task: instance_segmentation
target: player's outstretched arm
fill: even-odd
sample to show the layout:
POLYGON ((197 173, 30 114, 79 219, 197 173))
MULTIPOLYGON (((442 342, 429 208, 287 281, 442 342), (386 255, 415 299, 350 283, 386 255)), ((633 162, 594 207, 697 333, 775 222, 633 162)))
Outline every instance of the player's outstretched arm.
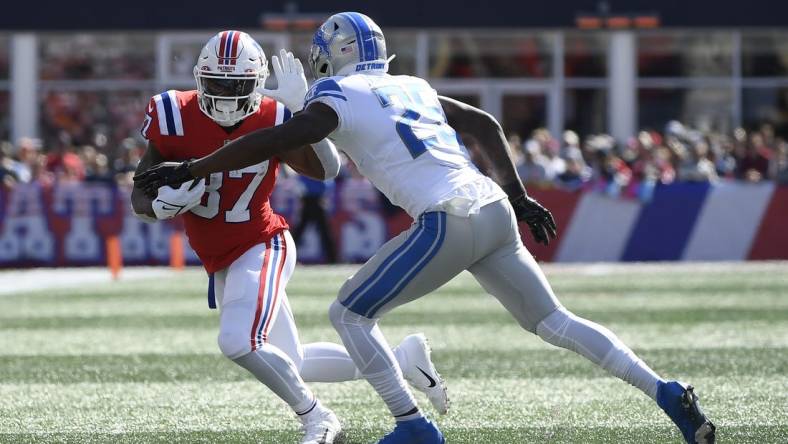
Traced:
POLYGON ((259 163, 292 150, 308 145, 316 144, 325 138, 337 128, 339 120, 334 110, 325 105, 316 102, 281 125, 258 130, 236 139, 208 156, 196 160, 190 163, 189 170, 193 177, 205 177, 214 172, 235 170, 259 163))
POLYGON ((339 119, 335 111, 328 106, 320 103, 313 103, 282 125, 254 131, 231 142, 208 156, 193 161, 181 162, 165 162, 157 165, 134 177, 135 183, 147 193, 151 194, 160 187, 165 185, 176 186, 194 179, 207 177, 210 173, 241 169, 270 159, 275 156, 279 157, 288 151, 294 150, 306 145, 313 145, 323 140, 337 128, 339 119))
POLYGON ((551 213, 534 199, 528 196, 515 168, 515 166, 508 149, 508 144, 501 126, 495 118, 484 111, 453 99, 442 96, 438 96, 449 124, 457 131, 469 134, 475 138, 483 148, 483 152, 490 162, 500 185, 507 194, 516 214, 518 220, 526 222, 536 241, 547 245, 551 239, 556 237, 556 225, 551 213))
MULTIPOLYGON (((134 212, 139 215, 156 218, 152 207, 153 198, 146 195, 143 189, 139 187, 136 182, 132 190, 131 201, 134 212)), ((164 160, 153 143, 149 142, 146 150, 139 162, 135 171, 135 176, 145 171, 152 166, 158 164, 164 160)))

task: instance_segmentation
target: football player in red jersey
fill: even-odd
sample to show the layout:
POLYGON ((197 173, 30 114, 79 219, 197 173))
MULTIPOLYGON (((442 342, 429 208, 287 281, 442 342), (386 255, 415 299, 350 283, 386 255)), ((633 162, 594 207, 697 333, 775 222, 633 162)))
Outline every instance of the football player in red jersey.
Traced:
MULTIPOLYGON (((209 301, 214 294, 220 309, 219 346, 223 354, 250 372, 292 408, 304 425, 303 443, 331 443, 341 428, 336 416, 318 401, 305 382, 332 382, 359 379, 361 375, 344 347, 331 343, 301 344, 285 290, 286 285, 295 268, 295 246, 284 218, 271 210, 269 198, 273 190, 280 162, 284 162, 300 173, 321 180, 334 177, 339 171, 339 157, 332 143, 325 140, 240 170, 213 174, 205 180, 187 182, 178 188, 160 187, 154 197, 135 187, 131 193, 135 214, 148 221, 161 220, 183 215, 189 241, 210 276, 209 301)), ((189 91, 167 91, 153 97, 148 105, 142 132, 149 146, 137 168, 138 173, 163 161, 177 161, 206 156, 225 144, 255 130, 281 124, 291 116, 289 109, 300 110, 307 87, 301 63, 284 50, 271 61, 280 81, 277 90, 265 90, 263 86, 268 75, 268 63, 262 49, 248 34, 237 31, 223 31, 211 38, 201 51, 194 72, 198 89, 189 91), (300 75, 281 76, 282 71, 300 75)), ((394 351, 403 373, 413 386, 425 392, 441 413, 445 413, 448 403, 443 384, 432 363, 424 335, 409 335, 394 351)))

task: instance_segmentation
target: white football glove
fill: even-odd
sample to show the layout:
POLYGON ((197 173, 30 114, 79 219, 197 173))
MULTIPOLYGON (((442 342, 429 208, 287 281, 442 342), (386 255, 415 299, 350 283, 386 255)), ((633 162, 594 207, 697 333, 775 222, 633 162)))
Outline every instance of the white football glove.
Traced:
POLYGON ((188 211, 199 204, 205 191, 205 181, 201 179, 197 179, 197 181, 193 180, 184 183, 178 188, 173 188, 167 185, 160 187, 156 198, 152 203, 152 207, 157 219, 162 220, 173 218, 188 211))
POLYGON ((292 54, 284 49, 280 49, 280 57, 273 56, 271 62, 278 84, 277 89, 272 90, 260 87, 257 91, 264 95, 272 98, 284 104, 293 113, 300 111, 303 107, 304 99, 308 89, 307 81, 304 74, 304 70, 301 61, 292 54))

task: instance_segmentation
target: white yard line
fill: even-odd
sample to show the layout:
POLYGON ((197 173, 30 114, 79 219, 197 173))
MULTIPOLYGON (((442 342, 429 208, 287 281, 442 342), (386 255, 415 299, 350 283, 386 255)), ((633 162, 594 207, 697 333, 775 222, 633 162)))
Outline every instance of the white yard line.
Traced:
MULTIPOLYGON (((0 296, 16 294, 21 292, 74 287, 90 284, 107 283, 112 282, 112 278, 108 269, 103 267, 87 267, 83 268, 51 268, 19 269, 0 271, 0 296)), ((171 275, 172 271, 169 267, 126 267, 121 270, 119 281, 129 281, 156 278, 171 275)))
POLYGON ((567 264, 558 263, 540 264, 548 275, 567 274, 592 275, 606 275, 623 274, 635 272, 645 273, 676 272, 715 272, 719 273, 740 272, 763 272, 788 273, 788 261, 762 261, 722 262, 689 262, 674 261, 670 262, 640 262, 624 263, 620 262, 604 263, 589 263, 567 264))
MULTIPOLYGON (((585 275, 608 275, 641 272, 651 273, 684 271, 693 272, 717 272, 721 273, 742 271, 757 272, 770 272, 784 274, 788 273, 788 261, 752 261, 748 262, 667 262, 635 263, 541 264, 548 275, 572 274, 585 275)), ((85 285, 113 282, 107 267, 85 267, 83 268, 53 268, 19 269, 0 271, 0 296, 16 294, 20 292, 45 290, 55 288, 71 288, 85 285)), ((173 271, 168 267, 124 267, 121 273, 119 281, 128 281, 150 279, 172 276, 173 271)), ((336 274, 343 276, 351 276, 361 265, 315 266, 299 266, 299 268, 309 268, 312 272, 336 274)), ((187 272, 202 272, 202 267, 187 267, 187 272)))

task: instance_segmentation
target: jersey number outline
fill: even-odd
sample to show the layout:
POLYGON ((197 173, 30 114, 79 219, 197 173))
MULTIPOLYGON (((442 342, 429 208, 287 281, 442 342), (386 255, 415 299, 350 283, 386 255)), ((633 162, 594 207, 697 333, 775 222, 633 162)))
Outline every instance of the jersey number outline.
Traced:
POLYGON ((388 85, 372 89, 383 108, 396 104, 406 110, 397 120, 395 127, 400 138, 414 160, 425 153, 428 149, 437 145, 456 145, 458 149, 464 146, 455 130, 448 125, 439 102, 432 98, 424 99, 417 85, 408 85, 404 87, 397 85, 388 85))
MULTIPOLYGON (((257 189, 264 179, 268 170, 268 160, 259 164, 250 166, 241 170, 236 170, 228 172, 228 178, 235 179, 242 178, 244 174, 256 174, 230 210, 225 210, 225 222, 230 223, 242 223, 250 220, 251 216, 249 206, 254 195, 257 189)), ((219 192, 223 184, 224 173, 219 172, 210 174, 205 191, 207 197, 205 204, 201 204, 193 207, 190 211, 196 215, 208 219, 212 219, 218 215, 220 206, 221 196, 219 192)))

